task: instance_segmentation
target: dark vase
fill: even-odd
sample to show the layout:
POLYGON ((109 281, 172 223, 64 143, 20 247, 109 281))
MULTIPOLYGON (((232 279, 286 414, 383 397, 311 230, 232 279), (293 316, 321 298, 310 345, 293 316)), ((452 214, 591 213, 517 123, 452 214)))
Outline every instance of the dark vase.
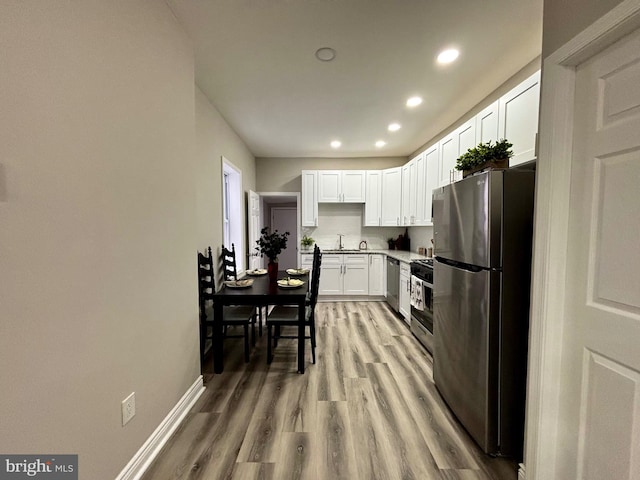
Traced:
POLYGON ((268 269, 268 276, 271 283, 276 283, 278 275, 278 263, 276 262, 269 261, 267 271, 268 269))

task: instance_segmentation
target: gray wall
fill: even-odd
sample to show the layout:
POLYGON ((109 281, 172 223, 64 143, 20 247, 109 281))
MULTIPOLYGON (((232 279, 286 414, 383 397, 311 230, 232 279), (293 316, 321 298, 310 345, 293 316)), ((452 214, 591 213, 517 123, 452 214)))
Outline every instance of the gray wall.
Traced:
POLYGON ((0 2, 0 133, 0 355, 0 451, 4 453, 79 453, 81 479, 113 480, 200 374, 195 250, 219 242, 220 154, 242 167, 246 189, 255 185, 254 158, 195 87, 192 45, 163 0, 85 0, 81 2, 26 0, 0 2), (135 390, 137 414, 127 426, 121 427, 120 401, 135 390))
MULTIPOLYGON (((220 248, 223 242, 222 227, 222 155, 242 172, 243 189, 245 193, 244 200, 246 206, 246 191, 255 190, 255 182, 256 174, 254 157, 240 138, 230 127, 200 89, 196 87, 196 140, 198 169, 197 186, 197 209, 198 249, 203 252, 207 246, 211 246, 215 256, 220 255, 220 248)), ((243 229, 246 229, 245 221, 242 221, 243 229)))
POLYGON ((543 41, 542 56, 545 58, 621 2, 623 0, 544 0, 543 41))
POLYGON ((301 171, 318 169, 329 170, 333 169, 340 170, 352 170, 383 169, 402 165, 407 162, 407 157, 375 157, 371 158, 256 158, 256 190, 262 192, 301 192, 301 171))
POLYGON ((469 109, 465 114, 436 135, 428 140, 419 148, 408 157, 411 158, 428 148, 443 137, 474 116, 529 77, 534 73, 541 68, 541 58, 537 57, 526 65, 519 71, 499 86, 490 94, 477 104, 469 109))

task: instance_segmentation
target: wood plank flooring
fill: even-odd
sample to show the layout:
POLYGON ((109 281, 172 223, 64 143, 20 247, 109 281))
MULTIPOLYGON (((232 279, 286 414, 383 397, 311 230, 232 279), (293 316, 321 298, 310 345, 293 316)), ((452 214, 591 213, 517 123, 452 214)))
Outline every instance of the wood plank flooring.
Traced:
MULTIPOLYGON (((266 334, 257 342, 248 365, 243 362, 241 340, 230 339, 225 342, 225 372, 219 375, 205 374, 206 391, 145 474, 142 480, 197 479, 279 480, 284 479, 410 480, 516 480, 516 463, 508 460, 492 458, 483 454, 450 412, 439 395, 432 380, 432 359, 412 335, 406 325, 382 302, 341 302, 317 304, 317 364, 311 364, 309 348, 305 375, 296 374, 296 340, 280 340, 271 366, 266 364, 266 334)), ((206 371, 213 371, 209 358, 206 371)))

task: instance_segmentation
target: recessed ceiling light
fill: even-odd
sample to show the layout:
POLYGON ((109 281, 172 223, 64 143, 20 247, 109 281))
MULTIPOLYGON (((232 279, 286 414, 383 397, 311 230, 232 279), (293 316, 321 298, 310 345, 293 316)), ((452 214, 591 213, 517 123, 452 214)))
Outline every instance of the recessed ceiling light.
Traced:
POLYGON ((401 125, 397 123, 393 123, 388 125, 388 130, 394 132, 400 129, 401 127, 401 125))
POLYGON ((335 149, 340 147, 341 146, 341 142, 338 140, 333 140, 335 141, 331 141, 330 146, 335 149))
POLYGON ((459 51, 456 49, 446 49, 439 54, 437 58, 438 63, 445 64, 451 63, 452 62, 457 59, 459 55, 459 51))
POLYGON ((332 61, 335 57, 336 56, 336 52, 333 48, 327 47, 323 47, 318 49, 315 53, 316 58, 321 61, 326 62, 332 61))
POLYGON ((378 148, 380 148, 386 145, 386 142, 382 140, 379 140, 375 142, 375 146, 378 148))
POLYGON ((410 98, 406 101, 406 105, 409 107, 414 107, 420 105, 422 102, 423 101, 421 97, 416 96, 410 98))

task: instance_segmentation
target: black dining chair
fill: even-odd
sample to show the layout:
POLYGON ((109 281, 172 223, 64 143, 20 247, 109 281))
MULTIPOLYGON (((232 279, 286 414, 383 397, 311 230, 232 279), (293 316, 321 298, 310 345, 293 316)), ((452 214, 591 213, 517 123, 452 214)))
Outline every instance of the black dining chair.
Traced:
POLYGON ((232 243, 231 250, 227 249, 223 244, 221 250, 221 266, 223 273, 223 277, 225 281, 237 280, 237 270, 235 250, 235 244, 232 243))
MULTIPOLYGON (((276 348, 278 339, 285 338, 298 338, 296 329, 296 335, 282 335, 282 327, 289 326, 298 326, 298 307, 292 306, 275 306, 268 315, 266 320, 267 334, 267 363, 271 363, 273 359, 272 348, 276 348), (275 327, 275 335, 273 331, 275 327)), ((312 363, 316 363, 315 350, 316 346, 315 315, 315 309, 317 301, 319 286, 322 254, 318 248, 317 253, 314 249, 314 262, 311 274, 311 282, 305 314, 305 328, 309 327, 309 335, 304 338, 309 339, 311 344, 312 363)))
MULTIPOLYGON (((214 331, 213 326, 213 293, 215 293, 215 282, 211 248, 207 247, 208 256, 198 252, 198 276, 200 319, 200 346, 201 364, 204 364, 206 343, 207 340, 213 340, 214 331)), ((244 362, 249 362, 250 353, 249 336, 249 326, 252 326, 253 343, 255 340, 255 308, 248 306, 224 306, 222 323, 224 338, 244 338, 244 362), (243 335, 228 335, 226 326, 243 326, 243 335)))
MULTIPOLYGON (((223 272, 223 277, 225 281, 233 281, 237 280, 237 269, 235 249, 235 244, 232 243, 231 250, 227 249, 223 244, 221 248, 221 268, 223 272)), ((258 323, 258 335, 262 337, 262 327, 263 309, 268 307, 264 305, 256 307, 257 311, 257 315, 254 319, 254 323, 258 323)))

